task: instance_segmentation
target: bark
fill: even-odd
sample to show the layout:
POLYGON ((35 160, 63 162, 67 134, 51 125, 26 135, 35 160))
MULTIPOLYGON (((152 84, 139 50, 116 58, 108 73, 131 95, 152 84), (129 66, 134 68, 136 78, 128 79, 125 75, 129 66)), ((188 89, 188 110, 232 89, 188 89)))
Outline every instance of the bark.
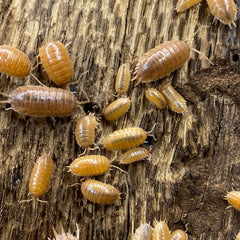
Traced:
MULTIPOLYGON (((95 179, 112 184, 122 192, 122 199, 109 206, 101 206, 91 203, 82 197, 79 186, 69 187, 80 180, 67 172, 67 167, 83 150, 78 147, 74 138, 74 129, 77 118, 85 114, 79 109, 70 117, 52 119, 23 116, 11 110, 5 111, 8 105, 1 104, 0 119, 0 239, 42 239, 53 238, 52 225, 59 231, 61 222, 65 230, 76 233, 76 223, 79 227, 80 239, 130 239, 136 228, 142 223, 147 222, 154 226, 154 221, 165 220, 171 230, 186 228, 190 240, 225 239, 233 239, 240 228, 239 213, 232 208, 226 209, 228 204, 223 195, 234 188, 239 191, 240 155, 239 143, 240 131, 239 127, 240 83, 238 71, 239 65, 239 20, 237 15, 236 26, 231 29, 213 18, 205 1, 182 13, 177 14, 174 10, 177 1, 168 0, 136 1, 131 0, 69 1, 32 0, 27 1, 7 0, 0 2, 0 44, 11 45, 25 52, 34 66, 39 48, 48 41, 52 40, 70 44, 68 48, 75 72, 74 81, 83 72, 88 70, 78 85, 72 88, 80 102, 85 99, 81 89, 85 89, 92 102, 83 106, 85 113, 91 112, 101 119, 96 130, 96 143, 101 143, 103 137, 115 130, 130 126, 140 126, 148 131, 157 123, 153 132, 157 141, 150 135, 144 145, 151 150, 151 162, 145 161, 122 167, 128 175, 114 169, 95 179), (102 118, 102 111, 111 102, 116 99, 114 95, 114 83, 118 68, 122 63, 129 62, 133 70, 139 58, 148 50, 165 41, 174 39, 189 40, 190 46, 197 49, 215 63, 213 67, 201 56, 191 51, 191 57, 187 63, 164 79, 135 87, 132 82, 128 95, 132 101, 132 106, 129 112, 115 123, 110 124, 102 118), (40 199, 48 201, 47 205, 39 202, 35 207, 32 203, 19 203, 19 201, 28 199, 28 183, 34 162, 42 152, 51 154, 55 165, 49 191, 40 199), (149 87, 159 88, 160 83, 170 81, 187 101, 188 113, 183 115, 172 112, 168 109, 158 110, 145 99, 145 90, 149 87), (202 24, 210 27, 201 29, 193 39, 193 34, 202 24)), ((12 79, 7 76, 2 76, 0 82, 0 91, 8 93, 22 85, 36 84, 30 76, 24 79, 12 79)), ((113 152, 101 149, 89 152, 104 155, 111 159, 115 158, 113 152)), ((33 73, 43 81, 45 77, 39 68, 33 73)), ((48 86, 55 86, 47 81, 48 86)))

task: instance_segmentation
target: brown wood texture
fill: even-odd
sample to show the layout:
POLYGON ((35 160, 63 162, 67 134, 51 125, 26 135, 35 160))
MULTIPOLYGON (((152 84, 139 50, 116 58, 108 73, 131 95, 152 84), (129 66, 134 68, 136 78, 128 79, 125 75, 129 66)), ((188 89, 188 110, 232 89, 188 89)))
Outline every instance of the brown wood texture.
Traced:
MULTIPOLYGON (((78 85, 72 88, 79 101, 84 101, 83 88, 90 98, 91 103, 83 105, 83 109, 92 113, 101 118, 96 131, 96 142, 100 143, 104 137, 114 130, 126 127, 139 126, 149 131, 157 123, 153 133, 158 141, 149 136, 144 146, 151 149, 151 162, 145 161, 122 167, 128 174, 113 169, 96 179, 113 185, 122 192, 121 199, 111 206, 99 206, 84 199, 80 191, 80 186, 70 186, 80 180, 70 174, 66 167, 83 151, 77 145, 74 138, 74 131, 77 118, 85 114, 78 108, 72 116, 54 119, 27 117, 7 109, 10 105, 0 104, 0 239, 42 239, 53 238, 52 225, 59 231, 61 222, 66 230, 76 234, 76 223, 79 227, 81 240, 110 239, 130 239, 136 228, 146 221, 153 226, 155 220, 165 220, 172 231, 178 229, 187 229, 190 240, 210 240, 234 239, 240 228, 240 214, 232 208, 226 209, 228 205, 223 196, 232 189, 240 190, 240 150, 239 146, 240 130, 240 80, 238 70, 239 66, 240 22, 237 14, 236 26, 231 29, 213 18, 205 1, 182 13, 177 14, 175 10, 177 0, 102 0, 98 1, 92 0, 69 1, 59 0, 31 0, 27 1, 5 0, 0 2, 0 43, 14 46, 26 53, 34 66, 38 53, 38 49, 50 40, 59 41, 65 44, 70 43, 68 48, 74 67, 74 81, 83 72, 88 70, 78 85), (132 101, 132 105, 128 113, 115 123, 108 123, 102 116, 103 108, 116 99, 114 95, 114 86, 118 68, 122 63, 129 62, 133 70, 139 58, 148 50, 166 40, 189 40, 190 46, 196 48, 213 61, 214 66, 192 51, 190 60, 182 67, 162 80, 134 87, 132 82, 128 95, 132 101), (54 163, 54 170, 49 189, 42 199, 48 204, 18 203, 22 200, 31 199, 28 195, 28 183, 35 160, 44 152, 52 156, 54 163), (188 113, 183 115, 172 112, 168 109, 159 110, 146 100, 145 91, 148 87, 159 88, 160 83, 170 81, 187 101, 188 113), (193 34, 202 25, 209 27, 203 29, 192 39, 193 34)), ((20 85, 38 84, 30 77, 23 79, 12 79, 4 75, 0 80, 0 91, 9 93, 20 85)), ((101 149, 90 152, 94 154, 103 154, 110 159, 114 158, 114 152, 101 149)), ((33 73, 42 80, 45 76, 40 72, 41 66, 33 73)), ((55 84, 45 83, 51 87, 55 84)), ((118 165, 116 161, 112 164, 118 165)))

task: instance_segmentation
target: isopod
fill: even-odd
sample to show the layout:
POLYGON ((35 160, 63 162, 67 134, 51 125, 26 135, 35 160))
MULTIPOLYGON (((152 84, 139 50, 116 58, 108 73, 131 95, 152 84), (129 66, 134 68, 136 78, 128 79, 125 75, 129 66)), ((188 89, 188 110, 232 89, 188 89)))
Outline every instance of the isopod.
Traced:
POLYGON ((187 43, 183 41, 177 40, 169 41, 157 46, 144 54, 140 59, 136 67, 134 72, 135 76, 132 80, 138 80, 136 86, 140 83, 146 83, 160 79, 169 74, 173 71, 180 67, 189 59, 190 55, 190 49, 187 43))
POLYGON ((109 184, 102 183, 102 182, 91 179, 87 179, 89 180, 84 181, 81 186, 81 190, 84 197, 88 199, 89 201, 100 204, 111 204, 118 200, 120 197, 120 193, 116 188, 109 184))
POLYGON ((80 147, 84 147, 85 148, 90 146, 94 143, 95 137, 96 118, 95 117, 93 114, 89 114, 80 118, 77 122, 75 130, 75 135, 77 143, 80 147))
POLYGON ((146 131, 141 128, 137 127, 133 127, 131 128, 127 128, 119 130, 116 131, 112 133, 104 139, 103 144, 104 148, 112 150, 120 150, 138 146, 143 143, 146 139, 147 138, 147 134, 146 131))
POLYGON ((170 240, 170 231, 166 223, 162 221, 161 221, 157 223, 154 229, 152 239, 155 240, 170 240))
POLYGON ((145 223, 146 224, 141 224, 136 230, 135 234, 132 236, 131 240, 152 240, 152 235, 153 229, 149 224, 145 223))
POLYGON ((196 4, 201 2, 203 0, 178 0, 176 8, 177 12, 181 12, 186 10, 190 8, 196 4))
POLYGON ((126 152, 120 156, 119 160, 120 164, 127 164, 135 162, 143 159, 147 157, 149 153, 147 149, 145 148, 133 148, 135 149, 131 149, 126 152))
POLYGON ((4 93, 0 93, 4 96, 8 97, 8 100, 0 101, 0 103, 11 103, 11 109, 19 113, 31 116, 46 117, 48 116, 53 117, 61 117, 69 115, 76 109, 77 105, 77 99, 70 91, 62 89, 49 87, 35 86, 30 85, 28 86, 23 86, 16 89, 13 92, 9 94, 4 93))
POLYGON ((30 73, 31 68, 31 64, 29 58, 21 51, 11 46, 6 45, 2 45, 1 47, 0 45, 0 72, 16 78, 22 78, 28 76, 30 73))
POLYGON ((76 223, 77 229, 77 235, 76 237, 74 236, 70 233, 66 233, 63 228, 62 224, 60 224, 61 228, 61 232, 63 233, 59 234, 57 233, 54 227, 52 227, 53 229, 53 231, 55 239, 52 240, 80 240, 79 236, 80 234, 79 228, 77 224, 76 223))
POLYGON ((227 25, 231 28, 231 24, 233 24, 235 27, 236 25, 234 22, 234 21, 236 17, 237 9, 234 0, 207 0, 211 13, 218 19, 223 23, 227 25))
POLYGON ((146 98, 151 102, 153 103, 158 107, 156 108, 163 109, 166 107, 166 101, 162 94, 157 90, 152 88, 149 88, 146 92, 146 98))
POLYGON ((39 49, 39 55, 44 68, 46 71, 50 79, 57 85, 64 85, 70 82, 73 77, 74 73, 73 66, 67 50, 65 46, 61 43, 57 42, 50 42, 45 45, 39 49))
POLYGON ((122 64, 118 70, 118 71, 115 84, 115 88, 116 92, 120 94, 124 94, 128 91, 130 83, 130 73, 129 64, 122 64))
POLYGON ((53 167, 53 162, 50 156, 45 154, 42 154, 37 160, 32 171, 29 183, 29 191, 32 196, 37 198, 43 195, 46 191, 48 187, 52 173, 53 167))
POLYGON ((171 234, 171 240, 187 240, 187 235, 184 231, 180 230, 175 230, 177 231, 173 231, 171 234))
POLYGON ((173 86, 169 84, 165 84, 165 85, 161 87, 160 92, 164 97, 168 106, 170 109, 170 110, 174 111, 178 113, 182 113, 186 111, 186 102, 184 98, 177 92, 173 86))
POLYGON ((113 102, 109 105, 106 108, 103 113, 104 116, 106 120, 110 121, 114 121, 126 113, 130 107, 131 102, 129 98, 121 98, 113 102))
POLYGON ((229 191, 225 197, 229 203, 230 204, 237 210, 240 211, 240 191, 231 191, 230 193, 229 191))
POLYGON ((89 176, 100 175, 108 171, 110 167, 110 163, 109 159, 104 156, 98 155, 85 155, 87 156, 83 156, 76 159, 71 163, 69 167, 69 171, 75 175, 80 176, 89 176))

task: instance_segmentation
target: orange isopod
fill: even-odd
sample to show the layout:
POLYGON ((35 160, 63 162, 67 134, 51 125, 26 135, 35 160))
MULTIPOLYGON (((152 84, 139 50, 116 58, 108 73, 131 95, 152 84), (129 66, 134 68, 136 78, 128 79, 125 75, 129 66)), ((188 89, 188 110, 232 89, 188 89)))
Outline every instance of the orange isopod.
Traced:
POLYGON ((177 12, 181 12, 186 10, 190 8, 196 4, 201 2, 203 0, 178 0, 176 8, 177 12))
POLYGON ((188 239, 187 235, 184 231, 180 230, 176 230, 172 232, 171 236, 171 240, 187 240, 188 239))
POLYGON ((90 146, 94 143, 95 137, 96 118, 95 117, 93 114, 89 114, 80 118, 77 122, 75 130, 75 135, 77 143, 80 147, 84 147, 85 148, 90 146))
POLYGON ((231 191, 230 193, 229 191, 225 197, 227 200, 232 206, 233 207, 237 210, 240 211, 240 191, 231 191))
POLYGON ((118 71, 115 84, 115 88, 116 92, 120 94, 124 94, 128 91, 130 83, 130 73, 129 64, 122 64, 118 70, 118 71))
POLYGON ((162 94, 157 90, 152 88, 149 88, 146 92, 146 98, 151 102, 153 103, 158 107, 156 108, 163 109, 166 107, 166 101, 162 94))
POLYGON ((42 63, 50 79, 57 85, 63 85, 69 83, 73 77, 74 73, 72 63, 67 50, 65 46, 61 43, 57 42, 50 42, 45 45, 39 49, 39 55, 42 63))
POLYGON ((31 195, 37 198, 45 193, 48 187, 50 179, 52 174, 53 166, 53 162, 50 156, 45 154, 44 154, 38 158, 36 162, 32 171, 29 183, 29 191, 31 195))
POLYGON ((16 89, 11 93, 9 94, 4 93, 0 93, 4 96, 8 97, 9 99, 4 101, 0 101, 0 103, 11 103, 11 109, 19 113, 31 116, 45 117, 49 116, 54 117, 61 117, 69 115, 76 109, 77 105, 77 100, 75 96, 71 92, 67 90, 56 88, 52 88, 40 86, 34 86, 31 85, 27 86, 23 86, 16 89))
POLYGON ((123 154, 123 155, 120 156, 119 160, 120 164, 127 164, 135 162, 143 159, 147 157, 149 153, 147 149, 145 148, 133 148, 135 149, 131 149, 123 154))
POLYGON ((109 159, 104 156, 98 155, 85 155, 87 156, 83 156, 76 159, 70 164, 69 169, 70 167, 69 171, 75 175, 80 176, 89 176, 100 175, 108 171, 110 167, 110 163, 109 159))
POLYGON ((131 128, 127 128, 119 130, 116 131, 112 133, 104 139, 103 144, 104 148, 112 150, 120 150, 138 146, 143 143, 146 139, 147 138, 147 134, 146 131, 141 128, 137 127, 133 127, 131 128))
POLYGON ((145 223, 146 224, 141 224, 136 230, 135 234, 132 236, 131 240, 152 240, 152 234, 153 230, 151 226, 149 224, 145 223))
POLYGON ((173 86, 169 84, 165 84, 165 85, 161 87, 160 91, 161 93, 164 97, 168 106, 171 110, 176 112, 178 113, 182 113, 186 111, 186 107, 187 108, 185 99, 177 92, 173 86))
POLYGON ((21 51, 11 46, 6 45, 2 45, 1 47, 0 45, 0 72, 16 78, 22 78, 28 76, 30 73, 31 68, 31 64, 29 58, 21 51))
POLYGON ((81 190, 84 197, 88 199, 89 201, 100 204, 111 204, 118 200, 120 197, 120 193, 116 188, 109 184, 102 183, 102 182, 91 179, 87 179, 89 180, 84 181, 81 186, 81 190))
POLYGON ((134 72, 135 76, 132 80, 138 80, 136 86, 140 83, 146 83, 160 79, 169 74, 176 69, 180 67, 189 59, 190 55, 190 49, 187 43, 183 41, 177 40, 168 41, 154 48, 147 52, 140 58, 139 62, 136 67, 134 72))
POLYGON ((234 22, 234 21, 236 17, 237 9, 234 0, 207 0, 211 13, 218 19, 223 23, 227 25, 231 28, 231 24, 233 24, 235 27, 236 25, 234 22))
POLYGON ((109 105, 106 108, 103 113, 104 116, 106 120, 110 121, 114 121, 126 113, 130 107, 131 102, 129 98, 121 98, 113 102, 109 105))
POLYGON ((157 223, 154 229, 152 239, 155 240, 170 240, 170 231, 166 223, 162 221, 161 221, 157 223))

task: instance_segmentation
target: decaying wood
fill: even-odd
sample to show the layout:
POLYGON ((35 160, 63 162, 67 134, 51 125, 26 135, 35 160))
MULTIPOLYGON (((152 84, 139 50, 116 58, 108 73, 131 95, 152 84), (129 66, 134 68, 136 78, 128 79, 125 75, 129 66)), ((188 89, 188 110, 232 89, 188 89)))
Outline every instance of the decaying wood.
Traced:
MULTIPOLYGON (((213 18, 205 1, 184 12, 177 14, 175 10, 177 0, 140 0, 68 1, 32 0, 28 1, 6 0, 0 2, 0 45, 8 44, 18 48, 27 54, 34 66, 38 53, 38 49, 48 41, 53 40, 71 44, 68 48, 74 67, 74 81, 83 72, 88 70, 80 83, 72 89, 79 101, 84 99, 82 88, 86 91, 92 102, 83 106, 85 111, 94 113, 98 117, 102 117, 102 111, 108 104, 116 99, 114 95, 114 81, 119 67, 122 63, 129 62, 133 70, 137 59, 150 49, 167 40, 189 40, 202 24, 210 27, 201 29, 190 44, 195 47, 216 64, 212 66, 193 51, 190 60, 182 67, 168 77, 146 85, 142 84, 134 88, 133 83, 128 94, 132 101, 132 106, 128 113, 114 124, 110 124, 102 118, 96 130, 96 141, 101 142, 103 138, 113 131, 125 127, 140 126, 148 131, 157 123, 153 133, 158 141, 149 136, 144 146, 151 149, 151 162, 145 161, 121 167, 129 173, 126 175, 115 168, 96 179, 113 185, 122 192, 121 199, 111 206, 100 206, 83 199, 79 186, 69 187, 80 180, 68 173, 66 168, 82 151, 77 145, 74 139, 74 131, 77 118, 84 113, 79 109, 70 117, 52 119, 23 116, 10 110, 4 110, 9 106, 2 105, 0 115, 0 239, 45 239, 53 237, 52 224, 59 232, 61 222, 66 231, 76 232, 76 222, 79 226, 80 240, 89 239, 129 239, 140 224, 146 222, 153 225, 154 221, 165 220, 171 230, 187 228, 189 240, 212 240, 233 239, 240 228, 240 213, 231 208, 227 209, 227 201, 223 198, 227 191, 240 189, 240 150, 239 146, 240 130, 239 124, 240 118, 240 80, 238 71, 239 65, 239 42, 240 23, 237 15, 236 28, 231 29, 213 18), (55 166, 50 188, 41 200, 48 200, 48 204, 38 203, 34 209, 31 203, 18 203, 22 200, 28 199, 28 182, 35 160, 44 152, 51 155, 55 166), (162 82, 170 82, 187 101, 188 113, 184 115, 178 114, 166 109, 161 111, 149 103, 145 97, 145 90, 149 87, 158 88, 162 82)), ((4 75, 0 80, 0 92, 10 92, 19 86, 36 83, 29 77, 22 79, 12 79, 4 75)), ((93 154, 103 154, 112 160, 114 153, 101 149, 90 152, 93 154)), ((40 72, 41 66, 34 73, 41 79, 46 76, 40 72)), ((50 87, 54 84, 46 82, 50 87)))

